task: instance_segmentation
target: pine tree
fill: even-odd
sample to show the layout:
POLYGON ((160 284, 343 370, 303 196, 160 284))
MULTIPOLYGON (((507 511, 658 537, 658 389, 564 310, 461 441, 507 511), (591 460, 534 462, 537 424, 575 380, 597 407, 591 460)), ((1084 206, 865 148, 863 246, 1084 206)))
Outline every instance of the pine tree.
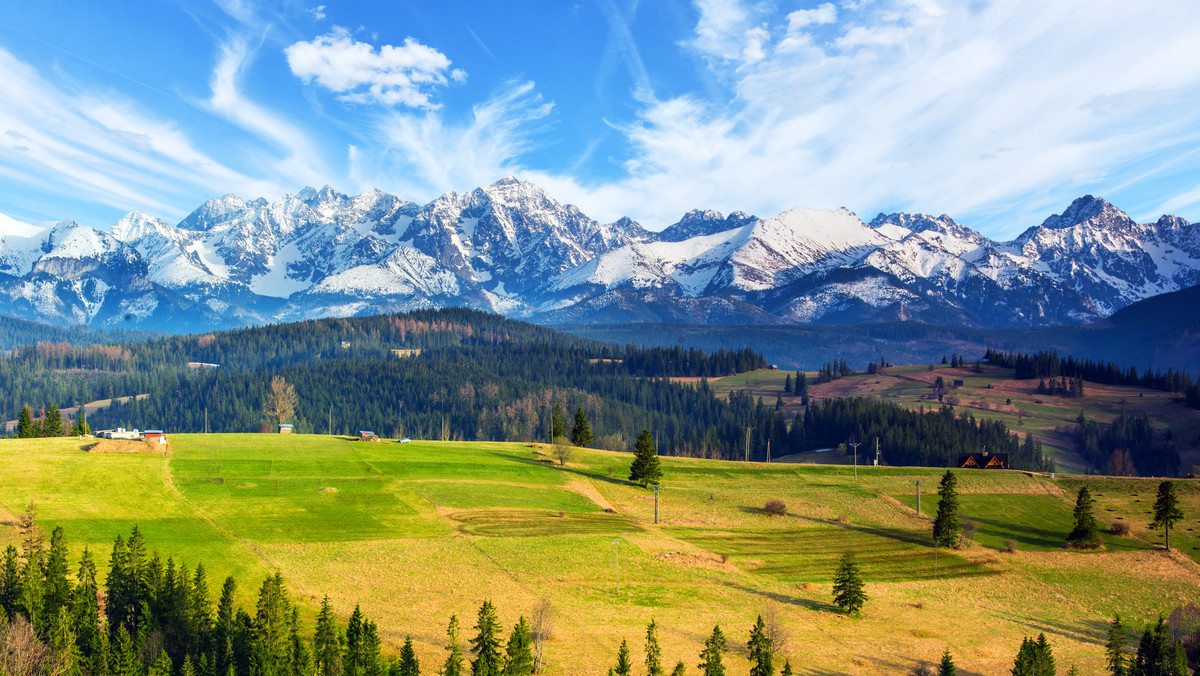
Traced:
POLYGON ((48 437, 61 437, 64 433, 61 411, 54 402, 48 404, 43 421, 43 436, 48 437))
POLYGON ((661 649, 657 635, 657 625, 653 618, 647 626, 646 633, 645 648, 647 676, 664 676, 664 672, 661 661, 661 649))
POLYGON ((70 601, 71 585, 68 579, 69 569, 68 558, 63 527, 57 526, 52 533, 49 550, 46 557, 44 573, 45 577, 43 606, 46 616, 51 619, 59 617, 60 610, 66 609, 70 601))
POLYGON ((286 673, 290 661, 291 649, 289 633, 292 613, 291 602, 281 575, 278 571, 275 575, 266 577, 260 587, 259 594, 256 604, 253 626, 254 656, 255 668, 259 673, 276 674, 286 673))
POLYGON ((11 544, 6 547, 3 562, 0 566, 0 607, 6 620, 14 617, 20 586, 20 568, 17 549, 11 544))
POLYGON ((961 528, 958 511, 957 477, 949 470, 942 477, 939 488, 939 501, 937 513, 933 527, 933 537, 938 546, 953 547, 958 545, 961 533, 961 528))
POLYGON ((791 666, 790 661, 785 659, 784 665, 781 671, 781 676, 793 676, 793 671, 791 666))
POLYGON ((1166 551, 1170 551, 1169 531, 1183 517, 1183 513, 1179 506, 1179 502, 1174 489, 1174 483, 1170 481, 1162 481, 1159 486, 1155 503, 1152 510, 1154 520, 1150 525, 1151 529, 1162 528, 1164 531, 1166 551))
POLYGON ((146 676, 172 676, 173 671, 171 659, 165 650, 159 653, 157 660, 150 666, 146 676))
POLYGON ((623 640, 618 650, 616 665, 610 669, 610 673, 614 676, 630 676, 632 669, 632 665, 627 641, 623 640))
POLYGON ((502 667, 501 646, 501 641, 499 637, 500 626, 496 610, 490 601, 484 601, 478 613, 478 617, 476 626, 477 636, 470 641, 471 649, 476 657, 471 663, 473 676, 500 676, 502 667))
POLYGON ((591 445, 593 438, 590 424, 581 406, 579 407, 575 416, 573 429, 571 435, 571 444, 578 447, 587 447, 591 445))
POLYGON ((635 456, 631 466, 629 479, 634 482, 641 483, 644 487, 650 484, 659 484, 662 477, 662 472, 659 462, 653 436, 648 429, 643 429, 639 435, 635 444, 635 456))
POLYGON ((1127 657, 1125 651, 1126 633, 1119 614, 1114 616, 1109 628, 1106 645, 1106 661, 1109 672, 1114 676, 1127 676, 1128 672, 1127 663, 1127 657))
POLYGON ((42 552, 38 549, 33 549, 24 563, 20 574, 19 591, 17 601, 17 610, 27 618, 39 636, 44 636, 48 623, 48 619, 44 613, 44 582, 42 566, 42 552))
POLYGON ((414 649, 411 636, 406 636, 404 644, 400 652, 398 667, 398 676, 419 676, 420 673, 419 662, 414 649))
POLYGON ((460 640, 459 624, 456 616, 452 615, 447 628, 447 644, 445 649, 448 655, 441 671, 441 676, 463 676, 464 670, 464 655, 459 644, 460 640))
POLYGON ((784 390, 785 393, 793 393, 793 388, 791 374, 788 374, 785 379, 784 390))
POLYGON ((686 664, 682 661, 678 661, 671 673, 671 676, 685 676, 686 672, 686 664))
POLYGON ((20 412, 18 420, 17 433, 17 438, 33 438, 38 436, 35 432, 31 409, 27 406, 23 406, 20 412))
POLYGON ((718 625, 706 641, 700 656, 702 661, 698 667, 703 676, 725 676, 725 671, 722 660, 722 654, 726 645, 726 640, 718 625))
POLYGON ((767 634, 766 625, 760 614, 753 628, 747 645, 748 651, 748 658, 751 663, 750 676, 773 676, 774 672, 773 657, 773 647, 771 638, 767 634))
POLYGON ((939 666, 938 676, 956 676, 957 670, 948 647, 943 651, 943 654, 939 666))
MULTIPOLYGON (((229 670, 233 668, 235 660, 234 646, 236 629, 235 622, 236 610, 234 604, 234 596, 236 592, 236 583, 233 577, 229 575, 223 583, 221 596, 217 608, 216 618, 213 629, 214 669, 218 675, 225 676, 229 670)), ((337 676, 341 671, 331 674, 318 672, 318 676, 337 676)))
POLYGON ((558 439, 566 439, 566 429, 563 409, 560 404, 556 403, 553 410, 552 419, 551 443, 558 443, 558 439))
POLYGON ((525 617, 521 616, 509 637, 506 648, 505 661, 503 672, 503 676, 529 676, 533 673, 534 663, 532 648, 532 637, 530 629, 525 617))
POLYGON ((1043 633, 1035 640, 1025 636, 1011 672, 1014 676, 1054 676, 1057 672, 1052 651, 1043 633))
POLYGON ((338 632, 335 619, 328 595, 323 598, 320 611, 317 617, 313 650, 313 656, 316 668, 316 676, 341 676, 341 657, 338 632))
POLYGON ((79 566, 76 576, 77 583, 70 593, 70 608, 81 654, 91 662, 103 651, 102 640, 104 635, 100 628, 99 617, 97 571, 89 550, 85 547, 82 552, 79 566))
POLYGON ((855 614, 859 612, 868 598, 864 590, 864 586, 852 552, 845 552, 842 557, 834 577, 833 592, 834 604, 851 614, 855 614))
POLYGON ((383 676, 385 669, 382 653, 382 644, 376 623, 367 619, 363 624, 361 647, 361 655, 359 668, 364 676, 383 676))
POLYGON ((1094 503, 1087 486, 1083 485, 1078 491, 1076 505, 1074 511, 1074 528, 1067 538, 1068 541, 1082 548, 1097 548, 1103 544, 1098 524, 1092 512, 1094 503))
POLYGON ((364 617, 358 604, 349 618, 343 648, 342 670, 345 676, 363 676, 362 653, 363 621, 364 617))

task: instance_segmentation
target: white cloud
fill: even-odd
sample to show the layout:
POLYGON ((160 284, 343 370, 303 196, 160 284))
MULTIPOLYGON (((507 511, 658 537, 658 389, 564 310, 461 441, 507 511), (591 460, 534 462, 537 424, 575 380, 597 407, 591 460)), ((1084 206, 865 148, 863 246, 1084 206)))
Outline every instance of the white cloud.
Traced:
MULTIPOLYGON (((766 21, 769 41, 750 31, 764 22, 759 5, 696 0, 697 22, 690 46, 730 92, 681 97, 644 106, 636 123, 620 127, 630 147, 625 178, 599 187, 572 180, 559 181, 572 200, 604 220, 628 213, 652 228, 666 226, 689 208, 745 209, 768 215, 794 206, 851 207, 870 217, 876 209, 910 209, 950 213, 1001 237, 1011 235, 1063 206, 1080 193, 1122 189, 1127 166, 1196 149, 1192 111, 1200 102, 1200 62, 1189 56, 1200 41, 1200 5, 1179 0, 1143 7, 1107 0, 1095 4, 1008 0, 942 4, 899 0, 820 6, 804 14, 781 15, 766 21)), ((1200 164, 1200 154, 1162 169, 1192 185, 1200 164)), ((1180 199, 1195 205, 1200 189, 1180 199)))
POLYGON ((400 46, 384 45, 377 49, 370 44, 354 40, 346 28, 336 27, 327 34, 306 42, 296 42, 284 49, 292 73, 306 82, 315 81, 346 101, 433 110, 441 107, 430 99, 432 88, 466 80, 466 73, 460 69, 451 69, 451 62, 444 54, 409 37, 400 46))
POLYGON ((320 5, 316 7, 308 9, 308 13, 312 15, 315 21, 320 21, 326 19, 326 12, 325 14, 326 6, 324 5, 320 5))

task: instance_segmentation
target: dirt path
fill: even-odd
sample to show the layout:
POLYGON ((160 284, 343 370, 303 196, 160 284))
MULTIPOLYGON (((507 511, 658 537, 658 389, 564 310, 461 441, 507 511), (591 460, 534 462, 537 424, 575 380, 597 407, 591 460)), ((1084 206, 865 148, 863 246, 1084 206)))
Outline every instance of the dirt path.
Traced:
POLYGON ((574 476, 566 485, 564 488, 577 493, 587 498, 596 504, 602 509, 617 512, 615 508, 599 491, 589 478, 574 476))

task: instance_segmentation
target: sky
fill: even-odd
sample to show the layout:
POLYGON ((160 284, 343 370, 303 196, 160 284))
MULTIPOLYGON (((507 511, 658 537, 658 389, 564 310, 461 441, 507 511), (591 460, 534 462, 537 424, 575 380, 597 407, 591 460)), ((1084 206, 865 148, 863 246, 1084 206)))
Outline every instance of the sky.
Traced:
POLYGON ((1057 0, 851 0, 807 2, 720 0, 372 1, 171 0, 107 2, 47 0, 4 4, 0 21, 0 222, 49 223, 68 218, 103 229, 135 208, 176 223, 206 200, 229 193, 270 199, 325 184, 350 195, 377 188, 423 204, 448 191, 464 192, 514 174, 605 223, 626 215, 657 231, 694 208, 772 216, 792 207, 849 208, 865 220, 882 211, 944 213, 995 238, 1010 238, 1086 194, 1102 196, 1144 223, 1166 212, 1200 221, 1200 4, 1192 0, 1057 0))

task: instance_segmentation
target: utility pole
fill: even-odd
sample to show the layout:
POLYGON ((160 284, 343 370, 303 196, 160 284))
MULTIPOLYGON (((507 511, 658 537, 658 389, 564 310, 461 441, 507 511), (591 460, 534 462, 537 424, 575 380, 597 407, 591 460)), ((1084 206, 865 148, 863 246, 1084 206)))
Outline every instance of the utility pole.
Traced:
POLYGON ((620 537, 613 540, 615 556, 616 584, 616 593, 619 594, 620 590, 619 563, 619 549, 620 537))
POLYGON ((922 483, 922 480, 913 480, 912 483, 915 484, 916 490, 916 511, 919 517, 921 513, 920 502, 921 491, 920 493, 920 487, 922 483))
POLYGON ((714 533, 716 532, 715 523, 715 506, 714 495, 710 493, 709 503, 710 501, 710 523, 712 526, 714 533))
POLYGON ((857 481, 857 449, 861 444, 860 442, 854 441, 852 442, 848 442, 848 445, 852 446, 854 451, 854 477, 857 481))
POLYGON ((659 523, 659 494, 660 486, 655 484, 653 488, 654 494, 654 523, 657 524, 659 523))
POLYGON ((332 437, 332 405, 330 405, 329 410, 328 435, 332 437))
POLYGON ((771 458, 770 441, 768 438, 766 448, 767 453, 766 458, 767 463, 771 463, 771 458))
POLYGON ((749 426, 746 427, 745 450, 745 461, 748 462, 750 461, 750 436, 752 428, 749 426))
POLYGON ((880 456, 880 452, 879 439, 877 436, 876 441, 876 453, 874 465, 877 467, 879 466, 880 456))
POLYGON ((205 409, 204 426, 204 432, 206 435, 209 433, 208 412, 207 406, 205 409))

